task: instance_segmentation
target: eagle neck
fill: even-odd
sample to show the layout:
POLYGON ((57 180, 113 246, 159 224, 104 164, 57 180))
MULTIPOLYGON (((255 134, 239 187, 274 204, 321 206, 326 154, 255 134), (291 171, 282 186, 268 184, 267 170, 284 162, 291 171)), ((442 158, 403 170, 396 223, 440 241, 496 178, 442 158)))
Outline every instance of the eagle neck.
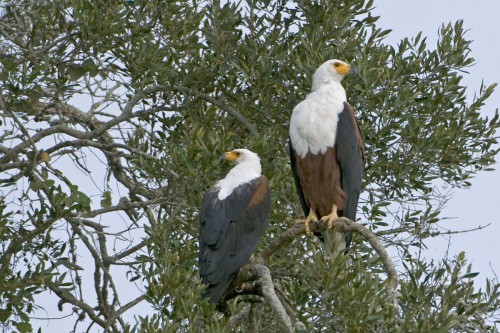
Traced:
POLYGON ((343 102, 347 100, 346 95, 345 89, 344 88, 339 81, 333 80, 328 81, 330 82, 319 82, 315 84, 313 80, 313 87, 311 93, 318 92, 322 92, 320 93, 330 95, 333 97, 342 101, 343 102))
POLYGON ((344 90, 341 84, 341 82, 344 76, 343 75, 324 70, 320 67, 316 71, 313 76, 312 88, 312 92, 316 91, 323 86, 327 86, 330 85, 335 86, 335 89, 339 89, 344 90))
POLYGON ((246 161, 237 165, 231 169, 224 179, 220 180, 217 184, 219 188, 218 199, 223 200, 233 193, 233 192, 237 187, 261 176, 261 166, 259 160, 255 161, 246 161))

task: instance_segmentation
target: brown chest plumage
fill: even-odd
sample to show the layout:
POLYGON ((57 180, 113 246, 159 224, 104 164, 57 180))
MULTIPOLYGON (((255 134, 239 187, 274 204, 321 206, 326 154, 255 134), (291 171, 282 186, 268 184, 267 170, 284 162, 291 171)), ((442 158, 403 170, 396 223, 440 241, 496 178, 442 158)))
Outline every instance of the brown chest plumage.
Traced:
POLYGON ((295 153, 295 158, 297 166, 296 171, 299 177, 306 204, 319 216, 324 216, 330 213, 332 208, 332 204, 336 204, 340 215, 345 205, 346 195, 342 189, 341 178, 341 171, 339 163, 337 159, 335 148, 328 148, 324 154, 320 153, 314 156, 309 151, 303 159, 295 153))

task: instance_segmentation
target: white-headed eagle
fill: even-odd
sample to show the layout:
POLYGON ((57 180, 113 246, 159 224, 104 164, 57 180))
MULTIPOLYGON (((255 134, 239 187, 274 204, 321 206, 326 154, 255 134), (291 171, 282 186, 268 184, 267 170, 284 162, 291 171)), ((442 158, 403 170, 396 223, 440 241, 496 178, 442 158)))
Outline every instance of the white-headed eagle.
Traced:
MULTIPOLYGON (((348 63, 335 59, 327 61, 317 68, 313 76, 312 92, 294 108, 291 118, 289 131, 290 141, 290 159, 297 190, 306 218, 305 222, 306 233, 309 234, 309 223, 320 219, 328 223, 330 229, 334 221, 341 215, 355 221, 362 179, 364 158, 363 140, 355 118, 354 110, 347 101, 346 93, 340 82, 348 74, 354 72, 348 63)), ((318 236, 325 242, 327 253, 334 254, 346 250, 350 244, 352 232, 346 234, 327 230, 318 236)))
POLYGON ((258 155, 246 149, 238 149, 225 153, 224 158, 237 164, 229 172, 224 179, 220 180, 206 192, 202 202, 200 221, 199 248, 199 264, 201 280, 207 285, 204 295, 212 303, 218 303, 224 295, 237 273, 247 262, 255 250, 269 223, 270 205, 270 196, 269 181, 261 172, 261 165, 258 155))

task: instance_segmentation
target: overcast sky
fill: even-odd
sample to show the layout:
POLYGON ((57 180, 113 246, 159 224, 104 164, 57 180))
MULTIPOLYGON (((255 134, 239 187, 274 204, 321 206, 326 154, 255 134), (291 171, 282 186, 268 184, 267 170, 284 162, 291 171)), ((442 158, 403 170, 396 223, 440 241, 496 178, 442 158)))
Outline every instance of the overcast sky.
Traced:
MULTIPOLYGON (((402 37, 414 36, 421 30, 428 39, 427 47, 434 47, 438 34, 438 30, 442 23, 454 22, 463 18, 467 39, 472 40, 471 55, 475 60, 475 65, 468 69, 469 74, 465 74, 463 83, 468 86, 468 94, 471 98, 478 91, 483 79, 486 85, 500 81, 500 21, 498 17, 500 10, 500 0, 480 0, 475 2, 460 0, 422 0, 418 1, 400 0, 380 0, 375 3, 376 8, 373 14, 380 16, 378 27, 393 30, 386 41, 395 45, 402 37)), ((500 170, 492 172, 482 172, 473 179, 471 189, 454 190, 455 194, 444 210, 443 216, 457 218, 441 224, 455 230, 470 229, 480 225, 492 224, 488 228, 470 233, 455 235, 451 238, 451 244, 449 249, 451 256, 465 250, 468 259, 472 261, 473 270, 482 273, 475 279, 483 285, 485 278, 495 276, 490 266, 500 275, 500 170)), ((428 257, 439 258, 445 254, 448 246, 448 239, 436 238, 429 243, 428 257)), ((498 87, 482 110, 483 115, 491 118, 495 111, 500 105, 500 88, 498 87)), ((494 167, 498 169, 498 162, 494 167)))

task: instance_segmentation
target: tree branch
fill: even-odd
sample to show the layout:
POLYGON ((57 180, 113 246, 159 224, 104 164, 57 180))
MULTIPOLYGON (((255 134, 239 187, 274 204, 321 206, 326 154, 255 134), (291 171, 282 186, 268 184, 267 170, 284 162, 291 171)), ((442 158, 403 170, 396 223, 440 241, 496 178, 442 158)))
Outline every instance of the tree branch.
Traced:
POLYGON ((146 299, 146 295, 142 295, 126 304, 117 310, 108 320, 108 328, 110 324, 114 323, 115 320, 119 319, 121 315, 142 301, 146 299))
POLYGON ((262 264, 256 263, 253 267, 257 276, 259 277, 262 285, 262 293, 264 297, 270 305, 273 310, 281 323, 285 328, 287 332, 293 333, 294 331, 291 321, 283 305, 276 294, 271 276, 270 271, 268 267, 262 264))
MULTIPOLYGON (((267 262, 273 254, 279 250, 283 246, 299 236, 300 235, 305 234, 305 229, 303 224, 297 223, 283 232, 268 245, 265 249, 260 252, 257 256, 262 262, 267 262)), ((313 231, 315 224, 311 224, 311 231, 313 231)))
MULTIPOLYGON (((143 208, 155 205, 163 204, 167 202, 166 198, 160 197, 162 198, 153 199, 140 202, 131 202, 129 201, 125 202, 121 202, 114 206, 104 208, 100 208, 80 215, 84 216, 86 218, 90 218, 102 215, 103 214, 116 211, 124 211, 137 208, 143 208)), ((79 217, 75 214, 73 214, 72 217, 79 217)))
POLYGON ((106 327, 106 322, 97 315, 92 307, 86 303, 75 298, 67 289, 61 288, 57 285, 51 281, 46 281, 45 283, 49 288, 51 290, 62 300, 75 306, 85 312, 92 320, 92 321, 96 323, 102 327, 106 327))

